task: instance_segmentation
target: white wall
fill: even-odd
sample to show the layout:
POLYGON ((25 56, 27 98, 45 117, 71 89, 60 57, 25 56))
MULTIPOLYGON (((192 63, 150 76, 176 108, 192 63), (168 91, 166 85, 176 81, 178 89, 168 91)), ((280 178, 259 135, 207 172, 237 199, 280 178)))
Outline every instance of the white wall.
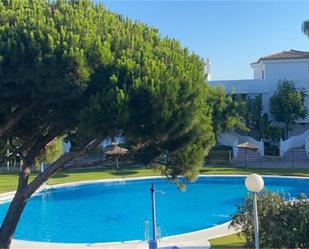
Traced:
MULTIPOLYGON (((254 79, 242 80, 226 80, 222 81, 218 80, 214 81, 209 81, 208 83, 215 86, 220 85, 224 87, 226 92, 230 93, 230 92, 246 94, 262 94, 263 111, 269 113, 269 100, 271 96, 277 88, 278 81, 286 79, 295 81, 298 89, 304 88, 309 96, 309 59, 295 59, 291 60, 263 60, 258 63, 250 64, 253 69, 253 75, 254 79), (264 79, 262 79, 262 71, 264 71, 264 79)), ((298 120, 298 123, 309 123, 309 116, 304 120, 298 120)), ((309 111, 309 97, 306 97, 305 103, 309 111)))
POLYGON ((266 61, 262 63, 265 64, 266 77, 265 78, 270 80, 287 79, 291 79, 302 82, 307 81, 308 83, 309 77, 309 68, 308 66, 309 60, 282 60, 278 61, 266 61))
MULTIPOLYGON (((277 88, 278 81, 286 79, 288 80, 292 80, 297 83, 295 84, 298 89, 304 88, 308 94, 309 92, 309 59, 301 59, 297 60, 266 61, 262 63, 265 65, 265 74, 266 78, 269 82, 270 89, 270 93, 269 98, 277 88)), ((309 116, 304 120, 298 120, 298 123, 309 123, 309 116)), ((305 104, 309 110, 309 100, 308 96, 305 100, 305 104)), ((265 101, 265 105, 266 103, 268 101, 265 101)))
POLYGON ((262 69, 263 71, 264 67, 262 67, 262 64, 258 64, 254 63, 255 64, 251 64, 251 66, 253 69, 253 78, 256 79, 262 79, 262 69))

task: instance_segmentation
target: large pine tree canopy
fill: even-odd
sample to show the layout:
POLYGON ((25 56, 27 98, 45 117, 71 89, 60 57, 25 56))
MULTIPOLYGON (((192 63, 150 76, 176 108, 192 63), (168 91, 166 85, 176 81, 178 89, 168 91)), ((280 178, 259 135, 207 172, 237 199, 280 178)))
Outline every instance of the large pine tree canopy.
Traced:
POLYGON ((109 11, 102 5, 87 1, 6 0, 0 2, 0 130, 1 139, 9 139, 18 144, 20 152, 26 155, 39 140, 49 135, 53 137, 71 133, 78 139, 86 138, 111 137, 121 133, 127 140, 136 155, 146 161, 150 162, 164 154, 167 163, 163 170, 166 175, 174 177, 181 175, 193 180, 203 164, 204 157, 215 141, 212 129, 212 120, 208 97, 209 92, 205 83, 204 66, 203 60, 180 45, 178 41, 168 38, 162 38, 157 30, 142 23, 132 21, 109 11))

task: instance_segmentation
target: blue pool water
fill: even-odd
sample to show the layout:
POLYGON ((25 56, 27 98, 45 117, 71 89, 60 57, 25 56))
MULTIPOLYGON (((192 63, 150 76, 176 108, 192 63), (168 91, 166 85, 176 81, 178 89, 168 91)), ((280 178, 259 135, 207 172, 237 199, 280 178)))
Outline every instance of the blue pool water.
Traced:
MULTIPOLYGON (((189 184, 185 192, 180 192, 173 183, 163 179, 135 180, 125 182, 95 183, 53 189, 31 198, 23 214, 15 235, 15 239, 56 242, 87 243, 138 240, 144 240, 144 220, 151 220, 150 185, 153 180, 158 191, 157 196, 157 220, 163 237, 173 235, 190 232, 206 228, 229 221, 231 216, 235 212, 237 204, 243 203, 244 197, 248 194, 244 186, 244 177, 200 177, 195 183, 189 184)), ((288 193, 293 197, 303 193, 309 194, 309 179, 283 178, 264 178, 266 188, 272 191, 288 193)), ((1 223, 9 203, 5 203, 0 205, 0 221, 1 223)))

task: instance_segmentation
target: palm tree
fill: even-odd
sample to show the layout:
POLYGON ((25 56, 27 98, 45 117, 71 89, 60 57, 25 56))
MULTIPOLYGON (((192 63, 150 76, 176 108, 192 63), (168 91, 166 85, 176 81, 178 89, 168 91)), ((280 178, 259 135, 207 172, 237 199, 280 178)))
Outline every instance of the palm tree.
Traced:
POLYGON ((307 20, 303 22, 302 26, 302 30, 305 35, 309 38, 309 20, 307 20))

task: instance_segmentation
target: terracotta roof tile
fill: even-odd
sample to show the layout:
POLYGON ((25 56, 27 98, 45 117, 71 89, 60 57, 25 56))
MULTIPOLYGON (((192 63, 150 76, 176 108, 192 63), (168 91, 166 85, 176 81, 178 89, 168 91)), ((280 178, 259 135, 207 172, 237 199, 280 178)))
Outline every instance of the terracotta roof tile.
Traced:
POLYGON ((309 52, 304 51, 300 51, 291 49, 292 50, 287 51, 283 51, 278 53, 276 53, 259 58, 260 59, 256 62, 254 63, 258 63, 263 60, 272 60, 289 59, 298 59, 309 58, 309 52))

